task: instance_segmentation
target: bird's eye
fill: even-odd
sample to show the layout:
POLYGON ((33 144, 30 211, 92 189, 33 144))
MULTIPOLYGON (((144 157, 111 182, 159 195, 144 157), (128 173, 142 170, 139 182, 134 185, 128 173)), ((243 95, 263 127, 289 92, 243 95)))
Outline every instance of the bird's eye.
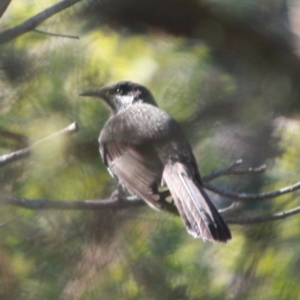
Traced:
POLYGON ((120 85, 118 85, 115 89, 115 93, 119 95, 127 95, 130 91, 130 87, 128 85, 124 84, 120 85))

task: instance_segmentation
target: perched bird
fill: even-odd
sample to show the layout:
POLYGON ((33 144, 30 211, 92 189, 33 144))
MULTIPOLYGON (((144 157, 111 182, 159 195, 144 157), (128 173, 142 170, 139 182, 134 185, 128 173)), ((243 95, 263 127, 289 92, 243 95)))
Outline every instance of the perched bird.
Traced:
POLYGON ((128 81, 115 82, 98 89, 86 91, 80 94, 82 96, 101 97, 111 110, 111 116, 102 130, 99 139, 100 154, 111 175, 122 185, 132 192, 140 197, 149 205, 157 209, 162 209, 162 204, 159 192, 159 186, 167 185, 172 196, 174 202, 187 230, 193 237, 211 241, 225 242, 232 237, 229 229, 204 190, 196 161, 189 144, 178 122, 158 107, 150 91, 142 85, 128 81))

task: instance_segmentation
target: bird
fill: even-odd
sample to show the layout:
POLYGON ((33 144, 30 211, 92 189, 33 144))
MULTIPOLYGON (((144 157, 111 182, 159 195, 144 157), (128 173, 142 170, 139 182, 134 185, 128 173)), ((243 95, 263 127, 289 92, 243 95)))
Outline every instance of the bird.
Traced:
POLYGON ((231 239, 231 231, 217 210, 204 189, 203 184, 192 149, 179 123, 165 111, 159 108, 151 92, 143 85, 129 81, 120 81, 107 84, 100 88, 83 91, 79 96, 84 96, 100 98, 105 102, 110 111, 110 116, 99 135, 99 150, 103 161, 112 177, 124 188, 142 199, 151 207, 157 210, 163 210, 163 203, 160 192, 161 187, 167 186, 180 216, 189 234, 196 238, 201 238, 205 241, 220 242, 226 242, 231 239))

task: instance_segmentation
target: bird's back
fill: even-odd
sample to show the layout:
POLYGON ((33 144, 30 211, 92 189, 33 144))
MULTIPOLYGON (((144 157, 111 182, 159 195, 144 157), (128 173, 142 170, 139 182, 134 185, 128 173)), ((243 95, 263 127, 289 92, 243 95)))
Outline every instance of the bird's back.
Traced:
POLYGON ((160 182, 165 182, 170 190, 176 206, 190 234, 197 238, 200 237, 207 240, 224 242, 231 238, 230 231, 205 192, 203 188, 196 161, 191 149, 178 122, 158 107, 143 103, 137 103, 111 117, 106 124, 99 138, 100 150, 103 159, 112 173, 131 190, 142 198, 150 205, 160 209, 158 187, 160 182))

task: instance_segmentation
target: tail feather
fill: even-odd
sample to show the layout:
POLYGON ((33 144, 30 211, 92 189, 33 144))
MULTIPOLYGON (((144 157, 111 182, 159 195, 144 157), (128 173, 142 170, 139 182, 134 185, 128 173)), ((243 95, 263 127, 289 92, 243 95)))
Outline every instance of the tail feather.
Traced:
POLYGON ((201 238, 204 240, 225 242, 231 238, 231 234, 229 229, 212 203, 198 180, 190 174, 186 166, 179 162, 174 163, 170 162, 164 166, 163 179, 169 188, 177 208, 184 223, 189 233, 196 238, 201 238))

